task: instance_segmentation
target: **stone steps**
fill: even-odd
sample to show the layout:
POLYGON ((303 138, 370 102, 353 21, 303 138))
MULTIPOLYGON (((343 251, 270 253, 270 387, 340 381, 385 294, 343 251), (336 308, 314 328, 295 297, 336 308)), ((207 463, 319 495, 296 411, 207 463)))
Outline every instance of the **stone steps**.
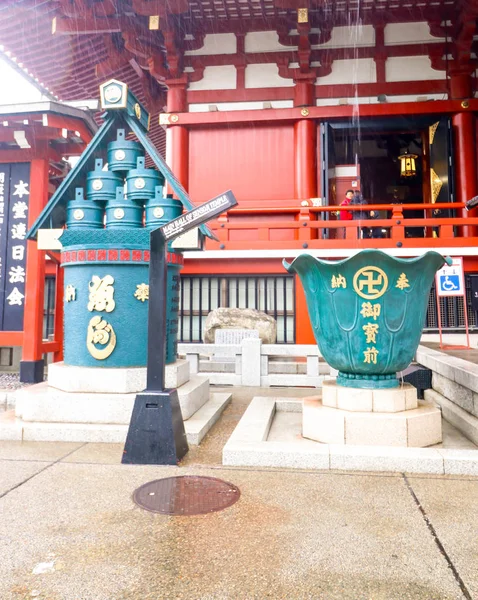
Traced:
MULTIPOLYGON (((0 440, 21 441, 108 443, 125 443, 129 424, 121 424, 57 422, 26 421, 16 417, 14 409, 0 414, 0 440)), ((184 422, 188 442, 191 446, 198 445, 211 428, 217 421, 224 410, 231 400, 233 394, 225 393, 212 393, 210 397, 192 417, 184 422)))

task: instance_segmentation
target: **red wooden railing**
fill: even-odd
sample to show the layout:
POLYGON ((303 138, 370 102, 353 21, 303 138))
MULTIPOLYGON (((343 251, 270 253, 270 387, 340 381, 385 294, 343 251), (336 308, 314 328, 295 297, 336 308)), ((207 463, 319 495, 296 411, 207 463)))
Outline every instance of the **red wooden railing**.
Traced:
POLYGON ((460 234, 466 227, 468 235, 471 228, 476 230, 478 223, 478 217, 462 217, 446 218, 433 215, 434 211, 456 209, 459 215, 464 207, 464 203, 451 203, 429 204, 381 204, 361 206, 347 206, 347 210, 352 212, 389 211, 392 217, 386 218, 341 221, 336 218, 335 214, 340 207, 334 206, 320 207, 304 206, 280 208, 234 208, 210 225, 220 242, 207 240, 206 249, 227 249, 231 250, 301 248, 317 249, 330 248, 364 248, 474 246, 478 245, 478 237, 460 234), (384 231, 384 238, 361 238, 361 228, 377 228, 384 231), (422 210, 426 216, 422 218, 406 218, 406 212, 422 210), (408 228, 421 228, 422 236, 413 236, 413 232, 408 228))

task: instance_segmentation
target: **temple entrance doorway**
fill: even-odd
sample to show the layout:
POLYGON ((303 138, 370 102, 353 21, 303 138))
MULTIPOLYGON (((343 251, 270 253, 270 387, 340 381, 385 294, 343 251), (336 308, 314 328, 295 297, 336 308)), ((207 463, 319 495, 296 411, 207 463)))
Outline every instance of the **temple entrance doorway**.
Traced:
MULTIPOLYGON (((325 205, 340 205, 348 190, 360 190, 368 204, 390 204, 415 205, 431 203, 453 202, 453 161, 451 124, 449 117, 430 116, 402 117, 326 123, 321 124, 320 149, 323 157, 322 178, 323 201, 325 205)), ((453 210, 422 210, 416 208, 404 211, 404 219, 428 218, 453 216, 453 210)), ((424 237, 433 235, 433 228, 407 227, 405 233, 406 237, 424 237)), ((382 210, 378 216, 382 218, 390 218, 391 211, 382 210)), ((381 233, 381 237, 388 237, 388 231, 385 227, 381 233)), ((329 218, 336 219, 337 215, 332 213, 329 218)))

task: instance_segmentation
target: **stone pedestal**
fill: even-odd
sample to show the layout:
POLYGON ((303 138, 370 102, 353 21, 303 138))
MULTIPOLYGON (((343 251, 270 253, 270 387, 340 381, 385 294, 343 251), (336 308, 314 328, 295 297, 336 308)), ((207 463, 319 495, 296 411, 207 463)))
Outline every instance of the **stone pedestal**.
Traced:
MULTIPOLYGON (((16 391, 15 419, 10 420, 11 427, 0 426, 0 439, 12 439, 12 432, 16 431, 14 439, 37 441, 115 442, 120 443, 125 441, 133 407, 137 393, 143 391, 146 386, 146 368, 116 368, 104 369, 70 366, 63 363, 49 365, 48 381, 16 391)), ((177 389, 181 411, 189 444, 197 445, 217 420, 231 399, 231 393, 210 393, 209 379, 205 376, 189 374, 189 363, 185 360, 177 360, 166 366, 166 387, 177 389)))
POLYGON ((323 381, 322 398, 318 397, 305 398, 303 402, 303 437, 328 444, 412 447, 425 447, 440 443, 442 439, 441 422, 441 411, 430 402, 418 401, 416 388, 408 384, 392 389, 369 390, 356 388, 349 388, 338 386, 335 381, 323 381))

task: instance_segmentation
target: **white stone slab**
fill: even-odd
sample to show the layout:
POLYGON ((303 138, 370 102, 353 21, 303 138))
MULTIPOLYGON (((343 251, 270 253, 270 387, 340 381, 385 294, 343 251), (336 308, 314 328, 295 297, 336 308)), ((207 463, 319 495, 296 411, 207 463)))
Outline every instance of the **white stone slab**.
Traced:
POLYGON ((373 390, 373 412, 400 412, 405 410, 406 402, 406 395, 405 390, 398 388, 394 389, 387 389, 373 390))
MULTIPOLYGON (((103 368, 81 367, 72 366, 59 362, 48 365, 48 382, 50 386, 63 391, 72 392, 115 393, 119 394, 136 393, 144 390, 146 386, 146 367, 128 368, 103 368)), ((167 388, 178 388, 189 380, 189 362, 180 358, 173 363, 165 366, 165 384, 167 388)))
POLYGON ((478 418, 470 414, 434 390, 425 390, 424 394, 427 401, 434 402, 440 406, 443 416, 443 418, 455 427, 472 442, 478 445, 478 418))
POLYGON ((188 419, 208 401, 209 397, 209 381, 208 377, 198 375, 194 375, 191 379, 177 390, 182 414, 184 420, 188 419))
POLYGON ((234 466, 272 467, 283 468, 329 470, 329 453, 327 445, 310 442, 310 446, 304 446, 293 443, 270 442, 260 443, 244 443, 234 442, 230 440, 226 444, 223 450, 223 465, 234 466))
POLYGON ((173 363, 165 366, 165 384, 166 388, 175 389, 179 388, 189 381, 190 377, 190 365, 188 361, 184 359, 178 359, 173 363))
POLYGON ((23 441, 71 442, 112 443, 123 443, 125 442, 128 429, 128 425, 85 424, 61 423, 41 423, 33 422, 31 423, 23 422, 23 441))
POLYGON ((337 408, 348 411, 371 412, 373 407, 373 399, 372 390, 345 387, 337 385, 336 387, 337 393, 337 408))
POLYGON ((315 398, 304 398, 303 403, 303 420, 302 431, 303 437, 323 443, 332 444, 345 444, 345 412, 322 405, 319 399, 315 398))
POLYGON ((442 425, 441 421, 442 417, 440 410, 433 410, 420 413, 419 411, 410 411, 410 415, 407 419, 407 446, 414 447, 422 448, 441 443, 442 441, 442 425))
POLYGON ((189 419, 184 424, 188 443, 191 445, 199 445, 204 437, 217 421, 226 407, 231 402, 232 394, 228 393, 212 393, 209 400, 189 419))
POLYGON ((266 440, 275 411, 276 398, 270 397, 259 397, 253 398, 230 438, 231 442, 249 443, 262 442, 266 440))
POLYGON ((74 392, 115 393, 121 394, 128 393, 136 393, 144 390, 146 386, 146 367, 128 368, 103 368, 81 367, 66 365, 62 362, 57 363, 51 363, 48 367, 48 381, 49 385, 63 391, 74 392))
POLYGON ((444 462, 444 470, 445 474, 454 475, 459 475, 478 476, 478 450, 458 449, 439 449, 439 452, 443 458, 444 462))
POLYGON ((337 407, 337 386, 335 380, 330 380, 328 381, 323 381, 322 386, 322 402, 323 406, 335 408, 337 407))
POLYGON ((350 412, 346 414, 345 425, 345 440, 347 445, 388 446, 407 446, 407 424, 405 418, 397 418, 396 415, 401 413, 354 413, 350 412))
POLYGON ((15 417, 15 411, 12 409, 0 414, 0 440, 9 441, 22 441, 23 431, 22 424, 21 420, 15 417))
POLYGON ((22 418, 24 422, 84 423, 88 424, 129 424, 136 394, 102 394, 66 392, 49 386, 47 382, 43 382, 18 391, 17 416, 22 418))
POLYGON ((261 386, 261 347, 262 343, 259 338, 245 338, 242 342, 242 361, 242 386, 261 386))

